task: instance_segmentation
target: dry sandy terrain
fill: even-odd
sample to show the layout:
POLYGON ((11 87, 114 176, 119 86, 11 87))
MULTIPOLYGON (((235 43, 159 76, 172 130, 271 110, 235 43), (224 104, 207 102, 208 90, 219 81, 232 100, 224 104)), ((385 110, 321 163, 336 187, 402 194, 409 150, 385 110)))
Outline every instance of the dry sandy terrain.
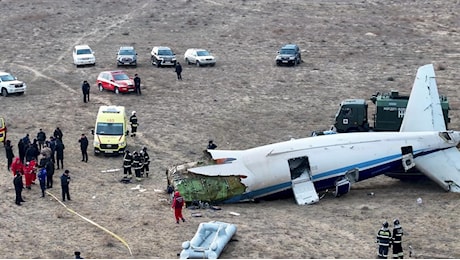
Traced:
MULTIPOLYGON (((149 0, 145 1, 40 0, 30 1, 0 0, 1 16, 0 70, 9 71, 28 84, 27 94, 20 96, 0 97, 0 114, 8 123, 9 137, 15 145, 27 133, 34 137, 41 127, 49 136, 57 125, 64 131, 65 167, 71 171, 71 201, 65 204, 71 209, 115 233, 130 245, 132 255, 122 242, 68 210, 51 196, 42 199, 37 185, 23 192, 26 202, 20 208, 14 204, 14 192, 11 174, 6 171, 6 159, 1 160, 0 239, 0 258, 72 258, 74 251, 79 250, 84 258, 177 258, 182 242, 192 238, 200 222, 217 220, 236 224, 238 229, 235 239, 222 254, 221 258, 376 258, 375 236, 383 220, 400 219, 405 232, 403 245, 407 258, 409 243, 414 248, 414 258, 460 258, 459 237, 460 194, 448 194, 432 183, 407 183, 382 176, 355 185, 349 194, 340 198, 327 195, 315 206, 297 206, 293 198, 222 206, 220 211, 201 210, 203 218, 191 218, 189 209, 184 211, 187 223, 176 225, 164 193, 154 191, 166 189, 165 167, 198 159, 210 138, 214 139, 220 149, 244 149, 269 143, 308 136, 312 131, 329 128, 341 100, 347 98, 367 98, 376 92, 396 89, 405 94, 409 93, 418 67, 430 63, 443 70, 437 70, 439 92, 449 97, 452 110, 450 128, 460 129, 459 71, 460 67, 460 5, 458 1, 426 0, 402 1, 364 0, 360 1, 288 0, 284 1, 222 0, 149 0), (152 159, 152 177, 140 183, 147 191, 132 190, 135 184, 120 184, 121 172, 100 172, 122 166, 122 158, 95 157, 91 152, 88 164, 80 162, 78 138, 82 132, 90 135, 99 105, 124 105, 128 111, 136 110, 140 124, 138 137, 128 140, 131 152, 147 145, 152 159), (139 53, 139 67, 125 69, 132 76, 137 72, 143 80, 143 96, 98 92, 94 83, 99 71, 116 69, 115 55, 120 45, 134 45, 139 53), (170 46, 180 58, 188 47, 208 48, 219 60, 215 67, 200 68, 184 65, 183 81, 177 81, 173 69, 153 67, 149 62, 151 48, 156 45, 170 46), (302 49, 303 63, 297 67, 275 67, 274 60, 277 49, 287 42, 297 43, 302 49), (72 63, 71 47, 78 44, 89 44, 96 53, 97 63, 95 67, 76 68, 72 63), (84 79, 92 83, 91 103, 82 102, 81 84, 84 79), (240 216, 229 215, 230 211, 239 212, 240 216), (418 197, 423 199, 421 206, 416 203, 418 197)), ((60 198, 60 184, 48 191, 60 198)), ((55 183, 62 172, 55 174, 55 183)))

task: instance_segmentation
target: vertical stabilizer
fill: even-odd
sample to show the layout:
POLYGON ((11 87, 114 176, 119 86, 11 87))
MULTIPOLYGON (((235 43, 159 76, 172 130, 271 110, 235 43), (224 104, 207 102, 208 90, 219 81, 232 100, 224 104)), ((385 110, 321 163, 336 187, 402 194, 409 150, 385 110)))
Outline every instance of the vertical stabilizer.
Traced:
POLYGON ((433 64, 429 64, 423 66, 418 69, 402 123, 400 130, 400 132, 439 131, 446 131, 446 127, 444 119, 440 100, 437 88, 433 64))

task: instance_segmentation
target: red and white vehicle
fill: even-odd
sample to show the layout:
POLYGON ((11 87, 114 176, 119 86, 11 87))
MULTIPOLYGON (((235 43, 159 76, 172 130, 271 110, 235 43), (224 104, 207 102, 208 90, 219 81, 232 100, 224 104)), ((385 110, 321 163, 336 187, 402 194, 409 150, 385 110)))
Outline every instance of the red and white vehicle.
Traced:
POLYGON ((107 90, 115 92, 117 94, 121 93, 134 92, 135 88, 133 78, 130 78, 125 72, 120 70, 114 71, 104 71, 99 74, 96 81, 99 91, 107 90))

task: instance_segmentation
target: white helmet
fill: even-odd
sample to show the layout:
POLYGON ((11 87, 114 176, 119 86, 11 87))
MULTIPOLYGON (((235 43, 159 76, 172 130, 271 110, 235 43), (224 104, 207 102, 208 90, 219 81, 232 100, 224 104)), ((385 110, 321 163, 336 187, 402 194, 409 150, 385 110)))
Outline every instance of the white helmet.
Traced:
POLYGON ((136 111, 132 111, 132 115, 136 114, 136 111))

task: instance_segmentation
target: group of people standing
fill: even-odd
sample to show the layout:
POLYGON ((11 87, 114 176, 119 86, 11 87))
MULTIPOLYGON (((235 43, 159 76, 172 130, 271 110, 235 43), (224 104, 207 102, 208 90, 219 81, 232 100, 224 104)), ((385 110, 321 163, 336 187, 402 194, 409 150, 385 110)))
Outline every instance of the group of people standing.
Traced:
POLYGON ((137 181, 141 181, 143 177, 149 178, 149 171, 150 157, 145 146, 140 152, 134 151, 132 154, 129 150, 125 150, 123 161, 124 175, 121 181, 125 183, 131 182, 132 176, 132 169, 134 169, 135 177, 137 181))
POLYGON ((388 258, 389 247, 393 246, 393 258, 395 259, 399 258, 402 259, 404 255, 403 256, 402 242, 403 230, 399 220, 395 219, 393 222, 394 225, 392 233, 389 229, 389 223, 385 220, 377 234, 377 242, 379 246, 378 253, 378 258, 383 259, 388 258))
POLYGON ((63 168, 64 151, 65 147, 62 141, 63 133, 58 126, 54 131, 52 136, 47 140, 45 132, 41 128, 32 142, 28 134, 19 140, 18 145, 19 156, 15 157, 10 139, 5 142, 5 147, 8 164, 8 170, 12 172, 15 177, 13 181, 16 193, 15 204, 20 205, 24 201, 22 197, 22 190, 25 188, 30 190, 38 176, 42 197, 45 197, 45 190, 53 187, 53 177, 55 170, 55 164, 57 161, 57 169, 63 168))

